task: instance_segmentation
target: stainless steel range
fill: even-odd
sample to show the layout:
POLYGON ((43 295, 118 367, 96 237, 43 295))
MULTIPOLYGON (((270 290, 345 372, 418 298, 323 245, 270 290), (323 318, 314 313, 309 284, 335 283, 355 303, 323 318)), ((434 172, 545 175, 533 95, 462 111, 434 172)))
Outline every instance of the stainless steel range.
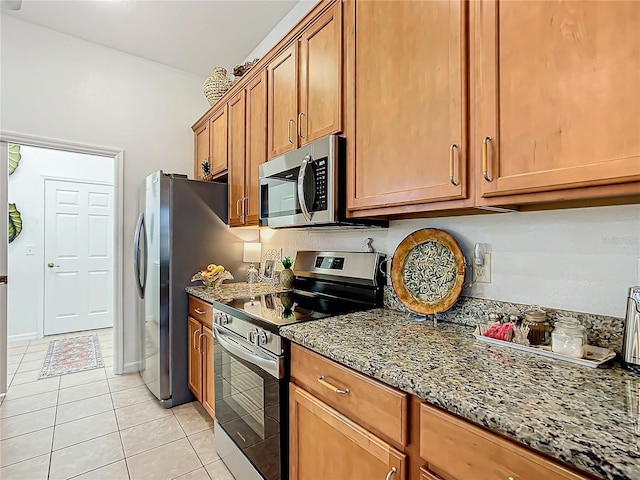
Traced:
POLYGON ((237 298, 228 301, 214 302, 214 319, 215 349, 214 360, 215 382, 215 449, 237 480, 288 480, 288 407, 289 355, 288 342, 279 336, 279 329, 283 326, 382 306, 384 277, 380 267, 384 255, 375 253, 301 251, 297 254, 294 269, 296 275, 293 291, 237 298))

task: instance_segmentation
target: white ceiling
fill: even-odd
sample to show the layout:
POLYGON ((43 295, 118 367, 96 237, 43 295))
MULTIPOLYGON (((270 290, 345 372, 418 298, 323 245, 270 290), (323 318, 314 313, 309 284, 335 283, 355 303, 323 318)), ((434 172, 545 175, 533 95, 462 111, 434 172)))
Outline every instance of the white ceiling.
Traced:
POLYGON ((20 11, 3 11, 2 13, 63 33, 199 75, 204 78, 212 73, 214 66, 226 66, 230 74, 233 66, 243 62, 246 57, 273 28, 297 4, 296 0, 65 0, 23 0, 20 11))

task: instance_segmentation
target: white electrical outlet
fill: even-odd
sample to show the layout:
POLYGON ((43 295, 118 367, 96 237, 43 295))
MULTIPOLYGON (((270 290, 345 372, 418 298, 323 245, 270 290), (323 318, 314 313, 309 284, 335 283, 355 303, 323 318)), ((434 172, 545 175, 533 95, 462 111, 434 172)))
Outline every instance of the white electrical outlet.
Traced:
POLYGON ((475 264, 473 266, 473 275, 475 283, 491 283, 491 254, 485 252, 484 257, 484 261, 482 267, 475 264))

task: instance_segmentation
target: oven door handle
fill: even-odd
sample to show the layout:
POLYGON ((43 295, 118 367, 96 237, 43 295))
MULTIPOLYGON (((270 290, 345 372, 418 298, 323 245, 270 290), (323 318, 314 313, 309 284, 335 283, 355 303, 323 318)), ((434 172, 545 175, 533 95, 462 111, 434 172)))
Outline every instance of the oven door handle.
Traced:
POLYGON ((312 222, 311 221, 311 216, 308 210, 306 203, 305 193, 304 186, 304 182, 308 165, 311 163, 311 155, 306 155, 303 160, 302 164, 299 171, 297 184, 298 196, 298 201, 301 208, 302 213, 308 223, 312 222))
POLYGON ((282 365, 278 358, 270 358, 262 355, 253 348, 253 346, 245 342, 252 347, 252 352, 248 351, 242 344, 223 332, 222 328, 216 324, 213 324, 214 332, 214 336, 221 346, 231 353, 244 360, 259 367, 274 377, 280 379, 284 377, 282 365))

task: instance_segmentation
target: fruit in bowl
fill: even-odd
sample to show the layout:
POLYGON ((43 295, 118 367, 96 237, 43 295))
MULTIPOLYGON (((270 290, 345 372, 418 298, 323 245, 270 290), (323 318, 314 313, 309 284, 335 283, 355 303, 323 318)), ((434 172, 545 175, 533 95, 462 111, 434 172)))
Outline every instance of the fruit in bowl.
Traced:
POLYGON ((194 274, 191 280, 192 282, 201 281, 205 287, 214 288, 220 285, 225 280, 234 279, 233 275, 229 272, 221 265, 209 264, 206 268, 194 274))

